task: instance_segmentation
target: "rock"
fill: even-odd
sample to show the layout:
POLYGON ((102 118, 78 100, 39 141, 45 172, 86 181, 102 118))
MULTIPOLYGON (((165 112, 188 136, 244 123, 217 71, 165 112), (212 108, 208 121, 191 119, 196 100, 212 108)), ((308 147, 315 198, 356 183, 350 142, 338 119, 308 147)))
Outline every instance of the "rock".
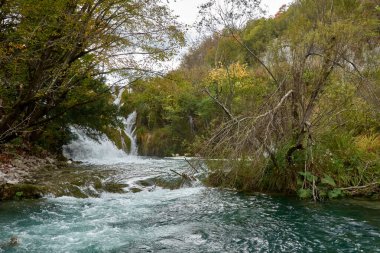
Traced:
POLYGON ((48 157, 46 157, 45 160, 50 164, 55 164, 55 159, 48 157))
POLYGON ((41 198, 43 195, 46 189, 42 186, 29 184, 11 184, 7 183, 1 190, 0 188, 0 200, 9 200, 13 199, 17 200, 22 199, 32 199, 41 198))
POLYGON ((15 185, 19 183, 19 181, 17 180, 7 180, 6 183, 11 185, 15 185))
POLYGON ((142 189, 135 187, 133 187, 129 189, 132 193, 137 193, 142 191, 142 189))
POLYGON ((29 170, 29 166, 25 165, 27 164, 26 162, 19 159, 16 159, 12 161, 12 165, 20 170, 24 170, 27 171, 29 170))
POLYGON ((8 241, 1 243, 0 244, 0 251, 3 252, 2 249, 5 249, 18 246, 20 243, 19 239, 15 236, 12 236, 9 241, 8 241))
POLYGON ((19 240, 16 236, 12 236, 9 242, 9 246, 13 247, 19 245, 19 240))

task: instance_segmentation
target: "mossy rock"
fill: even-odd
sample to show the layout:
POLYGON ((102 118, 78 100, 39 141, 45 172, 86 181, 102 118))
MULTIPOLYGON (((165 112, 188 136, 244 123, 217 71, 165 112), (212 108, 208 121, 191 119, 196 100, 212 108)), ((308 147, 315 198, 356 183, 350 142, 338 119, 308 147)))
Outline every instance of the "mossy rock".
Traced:
POLYGON ((127 184, 111 183, 106 183, 102 188, 104 191, 112 193, 125 193, 124 188, 129 186, 127 184))
POLYGON ((122 143, 121 138, 123 138, 125 145, 125 149, 127 149, 123 151, 128 152, 130 152, 131 148, 131 141, 128 136, 123 132, 125 131, 120 132, 120 130, 113 128, 108 128, 104 131, 107 136, 117 147, 117 148, 122 149, 122 143))
POLYGON ((136 182, 137 184, 142 186, 145 187, 149 187, 155 185, 155 180, 153 179, 143 179, 145 180, 140 180, 136 182))
POLYGON ((142 189, 135 187, 133 187, 129 189, 132 193, 137 193, 142 191, 142 189))
POLYGON ((46 192, 46 188, 45 186, 30 184, 5 184, 0 190, 0 194, 1 200, 13 200, 30 199, 34 199, 41 198, 46 192))

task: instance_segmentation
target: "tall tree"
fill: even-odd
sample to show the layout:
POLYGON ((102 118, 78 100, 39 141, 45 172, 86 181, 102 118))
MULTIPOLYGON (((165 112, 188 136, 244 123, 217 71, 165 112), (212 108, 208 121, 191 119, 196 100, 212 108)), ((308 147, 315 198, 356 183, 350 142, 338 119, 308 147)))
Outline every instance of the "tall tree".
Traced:
POLYGON ((117 73, 128 77, 131 72, 149 72, 140 62, 163 60, 174 53, 183 40, 183 36, 179 25, 164 2, 159 0, 58 0, 2 0, 0 4, 0 108, 0 143, 8 142, 25 131, 33 131, 35 127, 48 122, 50 118, 58 117, 53 110, 62 104, 73 89, 82 85, 84 80, 90 78, 99 79, 106 73, 110 74, 117 73))

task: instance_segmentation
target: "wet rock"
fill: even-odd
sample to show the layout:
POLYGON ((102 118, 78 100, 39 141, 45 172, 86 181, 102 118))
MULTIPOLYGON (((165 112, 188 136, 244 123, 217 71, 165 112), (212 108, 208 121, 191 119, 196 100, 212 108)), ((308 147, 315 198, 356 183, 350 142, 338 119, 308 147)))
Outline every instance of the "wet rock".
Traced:
POLYGON ((137 193, 142 191, 142 189, 135 187, 133 187, 128 190, 133 193, 137 193))
POLYGON ((124 188, 128 187, 128 185, 127 184, 123 184, 109 182, 109 183, 104 184, 103 188, 104 190, 104 191, 112 193, 125 193, 124 188))
POLYGON ((19 245, 19 240, 16 236, 12 236, 9 242, 9 246, 13 247, 19 245))
POLYGON ((45 158, 45 159, 47 163, 52 164, 54 165, 55 163, 55 159, 48 157, 45 158))
POLYGON ((38 198, 42 196, 41 185, 36 184, 38 179, 41 174, 48 170, 57 169, 57 164, 56 159, 47 156, 43 158, 29 155, 24 152, 16 152, 9 146, 8 149, 3 149, 0 155, 0 200, 14 199, 26 198, 38 198), (14 194, 18 191, 18 195, 14 194), (34 187, 30 186, 34 185, 34 187))
POLYGON ((0 250, 3 249, 5 249, 15 247, 19 245, 20 243, 19 239, 15 236, 12 236, 9 241, 4 242, 0 243, 0 250))
POLYGON ((44 187, 39 185, 25 184, 10 184, 8 183, 0 187, 0 200, 10 200, 31 199, 40 198, 44 195, 45 191, 44 187))
POLYGON ((137 184, 143 186, 143 187, 147 187, 154 186, 155 185, 155 181, 152 177, 152 179, 148 179, 140 180, 136 182, 137 184))

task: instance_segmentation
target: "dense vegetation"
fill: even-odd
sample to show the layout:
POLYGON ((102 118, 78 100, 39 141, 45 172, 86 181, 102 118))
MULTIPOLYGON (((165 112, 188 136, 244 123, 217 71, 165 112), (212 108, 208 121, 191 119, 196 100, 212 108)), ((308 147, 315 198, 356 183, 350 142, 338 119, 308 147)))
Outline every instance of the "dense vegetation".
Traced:
POLYGON ((60 152, 61 146, 70 140, 69 125, 75 125, 106 133, 116 142, 120 140, 117 129, 120 114, 124 117, 136 109, 139 153, 143 155, 168 156, 176 154, 190 154, 210 158, 208 184, 246 191, 297 192, 301 197, 319 199, 345 195, 378 195, 380 190, 380 47, 380 9, 378 0, 297 0, 288 7, 284 7, 272 18, 252 18, 250 9, 257 8, 258 1, 227 1, 230 5, 224 11, 212 1, 201 7, 201 26, 213 32, 185 56, 180 67, 166 74, 152 76, 153 71, 146 66, 150 62, 167 59, 183 41, 180 27, 162 1, 74 0, 0 0, 0 143, 33 143, 55 152, 60 152), (113 103, 115 89, 104 74, 115 74, 125 81, 115 85, 125 87, 121 109, 113 103))
MULTIPOLYGON (((222 160, 214 160, 208 164, 212 171, 209 184, 249 191, 298 192, 300 197, 320 199, 345 195, 375 194, 379 192, 380 164, 380 87, 379 56, 380 8, 376 1, 360 1, 356 0, 324 1, 302 0, 280 10, 275 17, 251 20, 242 27, 235 26, 228 12, 220 12, 218 17, 224 19, 224 29, 205 39, 186 56, 180 68, 165 76, 139 82, 133 86, 133 93, 124 94, 125 111, 138 110, 138 133, 142 153, 149 155, 166 155, 191 153, 222 160)), ((208 5, 203 8, 213 8, 208 5)))
POLYGON ((113 86, 126 84, 144 76, 150 62, 167 59, 183 41, 180 28, 166 5, 159 0, 139 1, 98 0, 0 0, 0 144, 18 140, 22 142, 28 141, 41 143, 49 148, 59 147, 70 138, 67 134, 68 126, 75 124, 97 130, 104 130, 108 127, 117 125, 117 108, 113 103, 113 86), (113 84, 106 82, 106 75, 113 75, 113 84), (145 65, 140 63, 142 57, 145 65), (117 81, 128 80, 121 83, 117 81))

